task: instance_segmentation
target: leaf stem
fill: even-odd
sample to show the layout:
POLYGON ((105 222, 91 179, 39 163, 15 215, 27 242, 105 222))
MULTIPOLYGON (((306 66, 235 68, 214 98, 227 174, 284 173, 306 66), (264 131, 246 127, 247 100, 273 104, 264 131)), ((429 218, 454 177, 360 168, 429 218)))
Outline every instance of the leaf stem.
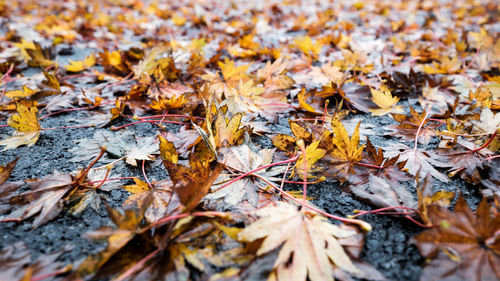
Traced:
POLYGON ((354 164, 367 167, 371 168, 382 169, 383 169, 383 167, 375 165, 368 164, 360 162, 355 162, 354 164))
POLYGON ((65 273, 71 270, 73 266, 69 265, 68 265, 59 270, 45 274, 31 278, 31 281, 40 281, 47 278, 57 276, 57 275, 65 273))
POLYGON ((418 144, 418 138, 420 134, 422 128, 428 116, 429 116, 430 110, 431 109, 430 106, 429 106, 426 111, 426 113, 423 119, 420 124, 416 133, 414 145, 414 153, 416 153, 418 144))
POLYGON ((106 182, 109 175, 111 169, 109 167, 106 171, 105 177, 103 179, 94 189, 98 189, 106 182))
MULTIPOLYGON (((159 120, 140 120, 142 121, 138 121, 123 125, 118 127, 113 126, 112 125, 111 130, 115 131, 133 125, 143 123, 152 123, 152 124, 160 126, 159 120)), ((162 122, 169 123, 182 125, 186 125, 187 123, 180 122, 174 121, 164 121, 162 122)))
POLYGON ((146 174, 145 169, 145 161, 147 160, 143 160, 142 165, 142 172, 145 179, 149 187, 149 188, 153 188, 153 186, 149 180, 146 174))
POLYGON ((481 150, 489 146, 493 140, 494 140, 497 135, 497 131, 495 131, 492 135, 489 140, 480 147, 471 151, 473 153, 481 150))
POLYGON ((144 264, 145 263, 152 258, 161 251, 161 248, 157 248, 157 249, 149 254, 131 267, 118 277, 115 281, 121 281, 125 280, 133 274, 143 266, 144 264))
POLYGON ((366 231, 371 231, 372 229, 371 225, 361 220, 355 219, 345 218, 330 214, 315 207, 310 205, 306 202, 302 200, 296 198, 291 195, 282 189, 266 179, 258 175, 254 175, 256 176, 277 190, 281 193, 286 197, 299 204, 320 214, 333 219, 347 223, 355 224, 361 227, 361 229, 365 230, 366 231))
POLYGON ((219 187, 212 192, 214 192, 218 191, 232 184, 238 180, 256 172, 260 170, 268 168, 274 166, 288 163, 293 162, 297 160, 299 156, 297 154, 297 156, 290 158, 290 159, 274 163, 269 164, 255 169, 249 172, 247 172, 237 177, 220 187, 219 187))
MULTIPOLYGON (((115 181, 129 179, 133 179, 136 177, 120 177, 118 178, 109 178, 105 181, 115 181)), ((101 181, 92 181, 90 182, 86 182, 86 184, 93 184, 101 181)))
POLYGON ((81 128, 85 128, 94 127, 93 123, 92 125, 82 125, 66 126, 61 127, 45 128, 40 129, 43 131, 51 130, 66 129, 81 128))

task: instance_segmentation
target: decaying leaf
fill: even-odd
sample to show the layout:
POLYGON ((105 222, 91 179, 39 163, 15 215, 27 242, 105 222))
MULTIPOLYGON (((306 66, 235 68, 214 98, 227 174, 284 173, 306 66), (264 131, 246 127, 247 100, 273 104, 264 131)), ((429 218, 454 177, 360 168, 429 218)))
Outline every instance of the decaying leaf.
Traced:
POLYGON ((351 184, 349 188, 355 195, 364 200, 369 202, 378 207, 403 206, 413 208, 416 204, 411 192, 402 182, 411 180, 409 176, 401 170, 405 163, 396 164, 400 155, 390 158, 385 158, 381 148, 380 147, 377 151, 371 142, 367 137, 367 142, 364 156, 364 160, 354 167, 355 174, 350 175, 349 180, 351 184))
POLYGON ((6 182, 10 176, 19 158, 17 158, 11 162, 8 163, 4 166, 0 166, 0 186, 6 182))
POLYGON ((64 174, 59 175, 53 175, 41 180, 29 183, 31 191, 26 192, 19 195, 13 196, 9 198, 11 205, 19 205, 19 207, 15 209, 9 214, 3 217, 3 219, 22 220, 35 216, 32 227, 36 228, 41 225, 57 216, 63 208, 63 204, 61 200, 72 186, 73 181, 70 175, 64 174))
POLYGON ((450 167, 449 163, 442 161, 433 152, 429 151, 423 151, 419 149, 414 149, 400 143, 392 145, 391 147, 384 147, 385 152, 386 156, 390 157, 394 157, 399 155, 399 162, 405 161, 404 169, 412 175, 416 175, 420 170, 420 174, 423 178, 428 174, 439 180, 443 182, 447 182, 449 181, 448 177, 444 175, 433 167, 442 167, 440 168, 450 167))
POLYGON ((414 140, 418 130, 419 131, 418 140, 419 144, 427 145, 435 134, 433 129, 437 128, 436 124, 430 123, 428 119, 423 120, 426 115, 426 111, 419 113, 412 107, 410 107, 410 115, 398 114, 393 114, 394 119, 401 124, 388 126, 387 128, 392 135, 402 138, 408 141, 414 140))
POLYGON ((18 242, 0 250, 0 280, 20 280, 18 281, 47 279, 48 275, 57 272, 54 276, 50 276, 52 280, 63 280, 63 274, 71 270, 71 265, 63 266, 63 263, 57 261, 61 254, 72 247, 65 247, 58 251, 48 254, 40 256, 37 260, 33 261, 31 258, 30 252, 24 242, 18 242))
POLYGON ((425 231, 415 237, 420 253, 431 260, 424 268, 421 280, 500 280, 500 243, 498 237, 500 230, 500 215, 492 216, 486 199, 481 200, 475 215, 467 205, 464 198, 460 196, 455 206, 455 210, 451 211, 437 205, 428 206, 429 221, 436 227, 425 231))

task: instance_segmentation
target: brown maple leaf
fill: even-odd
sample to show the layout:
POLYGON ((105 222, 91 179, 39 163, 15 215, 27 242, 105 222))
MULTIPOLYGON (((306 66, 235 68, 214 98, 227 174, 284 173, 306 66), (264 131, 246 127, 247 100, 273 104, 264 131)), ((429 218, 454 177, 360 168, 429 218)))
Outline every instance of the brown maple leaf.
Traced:
POLYGON ((279 175, 285 172, 286 166, 275 166, 255 172, 219 190, 219 188, 235 177, 233 172, 246 173, 262 166, 271 164, 273 159, 274 149, 262 149, 248 142, 238 146, 226 147, 219 150, 219 154, 218 161, 226 167, 230 172, 222 173, 217 179, 211 188, 214 192, 207 195, 204 200, 215 201, 221 198, 224 203, 223 208, 231 206, 236 207, 242 200, 247 200, 251 206, 256 207, 259 201, 260 188, 268 186, 260 179, 262 178, 268 181, 273 182, 281 181, 283 179, 279 175))
POLYGON ((455 206, 455 212, 436 205, 429 206, 429 221, 437 227, 425 231, 415 237, 420 253, 431 260, 429 264, 424 267, 421 280, 469 280, 473 281, 488 280, 500 280, 500 215, 492 216, 486 199, 481 200, 475 215, 467 205, 464 198, 460 196, 455 206))
POLYGON ((28 250, 24 242, 18 242, 8 246, 1 250, 0 251, 0 280, 13 280, 17 281, 38 280, 46 279, 51 277, 51 280, 63 280, 63 276, 58 276, 71 270, 71 265, 63 266, 63 263, 57 261, 61 254, 72 247, 65 247, 58 251, 48 254, 40 256, 37 260, 32 261, 29 249, 28 250))
POLYGON ((429 123, 429 119, 424 119, 427 114, 425 110, 420 114, 417 112, 410 105, 410 115, 398 114, 393 114, 393 118, 400 124, 395 125, 391 125, 387 128, 392 135, 402 138, 408 141, 414 140, 418 130, 420 127, 420 132, 418 138, 418 143, 425 145, 429 144, 431 137, 435 136, 434 129, 438 126, 433 123, 429 123))
POLYGON ((31 217, 37 215, 33 223, 33 229, 41 225, 57 216, 63 208, 63 204, 61 200, 72 186, 73 181, 70 175, 64 174, 62 175, 53 175, 41 180, 28 183, 28 184, 32 190, 19 195, 13 196, 9 199, 11 205, 20 205, 20 207, 16 208, 8 215, 1 218, 4 220, 23 220, 31 217))
POLYGON ((412 207, 416 204, 412 195, 401 182, 410 180, 410 178, 402 169, 405 163, 398 163, 399 155, 389 158, 385 158, 381 148, 380 147, 377 151, 371 142, 367 137, 367 143, 363 159, 359 164, 354 167, 355 174, 349 175, 350 190, 357 196, 379 207, 400 206, 412 207))
POLYGON ((178 157, 174 144, 160 136, 160 151, 163 163, 168 172, 173 185, 173 189, 179 198, 182 205, 184 205, 186 210, 190 210, 197 206, 203 197, 208 193, 209 189, 213 182, 218 176, 222 170, 222 166, 218 165, 212 170, 210 166, 210 160, 205 158, 200 159, 195 152, 189 153, 189 167, 177 163, 178 161, 178 157))

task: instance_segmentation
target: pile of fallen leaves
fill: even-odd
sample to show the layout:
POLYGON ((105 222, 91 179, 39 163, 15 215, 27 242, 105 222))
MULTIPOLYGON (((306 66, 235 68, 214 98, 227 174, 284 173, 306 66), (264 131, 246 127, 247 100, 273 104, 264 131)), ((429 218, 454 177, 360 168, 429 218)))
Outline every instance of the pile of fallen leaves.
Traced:
POLYGON ((32 262, 27 247, 21 242, 0 250, 0 280, 94 279, 133 280, 229 280, 249 278, 252 264, 265 256, 275 255, 269 280, 385 279, 375 268, 360 259, 365 234, 372 226, 357 218, 370 212, 404 217, 426 229, 413 239, 427 261, 421 280, 500 280, 499 154, 500 142, 500 50, 499 27, 500 9, 496 1, 359 1, 316 2, 300 1, 16 1, 0 1, 0 121, 14 130, 0 141, 5 150, 37 145, 45 130, 96 127, 95 135, 76 141, 71 161, 82 167, 75 172, 8 182, 17 160, 0 166, 0 219, 2 223, 32 220, 33 229, 64 213, 77 214, 88 208, 107 208, 112 225, 85 234, 88 238, 107 241, 105 249, 69 266, 56 261, 61 251, 32 262), (339 181, 351 195, 380 209, 358 212, 347 219, 327 213, 310 202, 307 193, 308 186, 323 181, 339 181), (456 176, 480 189, 484 199, 473 213, 461 196, 445 189, 443 184, 456 176), (43 119, 77 110, 88 114, 69 127, 45 128, 43 119), (130 193, 120 209, 110 208, 105 194, 114 189, 123 189, 130 193), (166 174, 161 181, 150 181, 147 176, 149 166, 162 162, 166 174), (150 123, 157 129, 145 137, 138 137, 131 128, 140 123, 150 123), (142 172, 142 177, 113 174, 117 167, 131 166, 142 172), (369 139, 383 136, 399 141, 378 149, 369 139), (372 130, 373 125, 362 120, 370 115, 389 124, 381 130, 372 130), (291 134, 277 133, 273 126, 287 118, 291 134), (274 147, 259 145, 256 138, 270 138, 274 147), (291 182, 301 186, 301 191, 286 191, 291 182), (67 55, 80 56, 80 60, 64 60, 67 55), (454 212, 448 209, 457 196, 454 212))

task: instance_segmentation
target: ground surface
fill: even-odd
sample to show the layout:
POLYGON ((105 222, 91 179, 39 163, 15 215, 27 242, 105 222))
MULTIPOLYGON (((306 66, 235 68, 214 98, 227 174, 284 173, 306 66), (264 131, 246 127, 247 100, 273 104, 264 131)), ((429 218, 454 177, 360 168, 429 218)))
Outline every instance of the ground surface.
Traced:
MULTIPOLYGON (((490 199, 500 192, 492 186, 494 170, 498 165, 498 120, 486 133, 479 131, 475 124, 486 110, 498 111, 499 39, 498 6, 492 2, 478 3, 470 7, 461 2, 433 1, 394 4, 373 2, 349 4, 263 2, 252 6, 244 1, 179 5, 160 2, 110 1, 102 6, 69 1, 63 4, 50 1, 45 9, 37 9, 39 3, 18 2, 10 7, 0 0, 0 47, 1 88, 0 139, 7 139, 16 129, 11 120, 22 104, 31 110, 38 106, 37 120, 43 129, 35 142, 0 152, 0 166, 18 159, 7 183, 23 182, 12 194, 0 190, 0 250, 24 241, 33 261, 69 246, 56 260, 62 264, 73 264, 77 269, 83 260, 106 249, 108 243, 85 238, 84 234, 112 224, 106 206, 119 210, 132 193, 121 187, 134 184, 132 177, 155 183, 170 178, 159 156, 158 134, 176 144, 182 163, 187 163, 187 152, 179 150, 180 145, 193 143, 198 151, 207 147, 192 126, 196 121, 202 130, 211 131, 201 118, 207 118, 206 98, 228 110, 224 120, 243 112, 242 126, 255 127, 245 133, 260 149, 275 149, 273 142, 279 134, 293 135, 288 120, 296 120, 318 140, 324 140, 316 131, 326 122, 329 131, 338 117, 350 136, 360 121, 360 146, 369 137, 374 146, 388 150, 402 143, 412 147, 417 143, 407 131, 387 129, 398 124, 395 114, 410 115, 410 106, 424 117, 413 128, 415 136, 428 127, 429 141, 419 139, 418 150, 432 151, 445 145, 446 136, 436 133, 449 130, 462 135, 481 135, 476 139, 467 139, 473 148, 486 153, 476 156, 486 164, 474 166, 481 174, 472 185, 470 177, 458 175, 447 182, 435 180, 432 189, 462 193, 471 209, 476 209, 484 194, 490 199), (152 140, 154 145, 138 145, 139 150, 152 150, 137 157, 137 166, 126 163, 109 148, 94 168, 114 162, 110 176, 98 175, 85 179, 91 190, 104 179, 126 177, 121 180, 107 182, 96 193, 103 198, 100 205, 89 204, 80 214, 70 214, 73 203, 62 200, 51 203, 54 218, 33 228, 36 217, 49 216, 45 213, 14 216, 16 195, 29 191, 28 179, 41 179, 55 173, 68 174, 85 168, 99 153, 99 146, 89 147, 96 133, 130 131, 138 142, 152 140), (387 88, 398 100, 384 107, 372 97, 373 90, 387 88), (258 71, 282 56, 283 68, 271 70, 272 75, 262 78, 258 71), (163 115, 116 131, 111 129, 140 120, 131 116, 163 115), (93 57, 73 71, 66 67, 71 61, 80 61, 93 57), (176 140, 175 136, 185 137, 184 129, 191 130, 195 137, 176 140), (451 130, 452 120, 459 120, 464 128, 451 130), (34 89, 34 93, 18 92, 24 85, 34 89), (468 94, 483 91, 490 93, 487 98, 468 94), (388 112, 378 117, 375 113, 380 107, 388 112), (253 63, 242 71, 230 64, 238 66, 253 63), (192 118, 167 116, 167 113, 185 115, 192 118), (39 42, 46 50, 26 42, 39 42), (61 213, 53 210, 64 203, 61 213), (298 93, 303 89, 307 93, 305 97, 298 93), (484 147, 490 135, 493 141, 484 147), (409 80, 398 78, 405 73, 409 80), (185 125, 164 122, 180 122, 185 125)), ((389 280, 419 280, 426 262, 412 239, 425 229, 400 216, 370 214, 359 217, 373 227, 364 237, 360 259, 371 265, 389 280)), ((371 204, 350 192, 354 172, 341 179, 340 172, 328 173, 329 166, 320 161, 315 177, 326 175, 326 181, 308 185, 308 194, 313 204, 328 213, 342 217, 353 215, 355 210, 369 210, 388 206, 371 204)), ((240 273, 228 274, 227 279, 262 280, 267 277, 277 255, 276 249, 270 255, 244 262, 240 273)), ((243 228, 257 217, 247 202, 239 209, 222 201, 204 199, 197 211, 229 211, 247 215, 229 225, 243 228)), ((211 263, 211 270, 204 273, 193 259, 186 258, 188 266, 174 265, 180 275, 187 268, 191 279, 205 280, 229 266, 211 263)), ((417 208, 416 170, 406 165, 401 187, 411 193, 411 208, 417 208)), ((273 163, 303 153, 296 141, 290 151, 273 154, 273 163)), ((302 191, 303 184, 284 183, 285 191, 302 191)), ((29 262, 19 267, 16 277, 26 276, 29 262)), ((434 165, 445 178, 449 167, 434 165)), ((0 260, 10 260, 11 252, 1 252, 0 260)), ((122 271, 95 277, 105 280, 122 271)), ((229 141, 215 147, 220 154, 229 141)), ((269 205, 268 198, 259 198, 261 205, 269 205)), ((152 238, 144 248, 157 246, 152 238)), ((136 236, 129 245, 147 238, 136 236)), ((301 181, 295 166, 296 174, 291 180, 301 181)), ((26 196, 27 205, 37 199, 26 196)), ((352 275, 354 279, 371 278, 352 275)))

